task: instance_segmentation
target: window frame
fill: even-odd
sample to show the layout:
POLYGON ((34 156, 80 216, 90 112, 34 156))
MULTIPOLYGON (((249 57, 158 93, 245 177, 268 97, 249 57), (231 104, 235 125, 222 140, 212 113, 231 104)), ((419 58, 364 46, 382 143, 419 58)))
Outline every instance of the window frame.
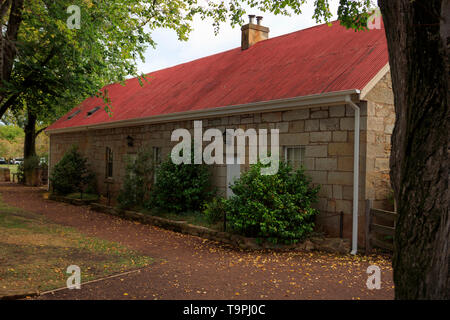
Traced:
POLYGON ((113 174, 114 172, 113 167, 113 163, 114 157, 112 148, 108 147, 106 147, 105 158, 105 177, 106 179, 111 178, 113 178, 113 174))
MULTIPOLYGON (((284 159, 286 163, 287 164, 291 166, 294 171, 303 167, 304 169, 305 165, 305 149, 306 149, 304 145, 295 145, 293 146, 284 146, 284 159), (290 161, 288 158, 288 149, 299 149, 300 151, 299 167, 294 167, 294 165, 290 163, 290 161)), ((292 160, 295 161, 295 160, 296 159, 292 160)))
POLYGON ((152 146, 153 160, 154 170, 153 177, 154 175, 153 182, 154 183, 156 183, 157 179, 157 170, 160 166, 162 162, 162 148, 158 146, 152 146))

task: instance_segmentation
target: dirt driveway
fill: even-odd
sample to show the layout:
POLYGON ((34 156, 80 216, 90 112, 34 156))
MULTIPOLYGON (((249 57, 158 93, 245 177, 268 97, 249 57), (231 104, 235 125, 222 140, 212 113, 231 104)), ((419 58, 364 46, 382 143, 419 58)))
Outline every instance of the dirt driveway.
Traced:
POLYGON ((0 193, 4 201, 10 205, 44 215, 55 223, 73 227, 87 235, 118 242, 151 257, 156 259, 155 263, 139 272, 94 283, 82 285, 80 290, 65 290, 52 294, 43 295, 38 299, 394 299, 391 263, 387 257, 373 255, 369 257, 333 254, 317 252, 284 252, 244 251, 225 246, 215 242, 154 227, 124 220, 104 214, 92 211, 87 207, 80 207, 43 199, 43 189, 24 187, 9 183, 0 183, 0 193), (368 265, 377 264, 381 269, 381 290, 369 290, 366 286, 367 276, 366 272, 368 265))

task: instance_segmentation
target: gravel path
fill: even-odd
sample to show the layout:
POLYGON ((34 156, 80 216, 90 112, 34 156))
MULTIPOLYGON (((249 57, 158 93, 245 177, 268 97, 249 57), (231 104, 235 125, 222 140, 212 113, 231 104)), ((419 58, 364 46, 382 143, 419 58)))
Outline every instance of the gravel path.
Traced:
POLYGON ((118 242, 156 259, 155 263, 139 272, 84 285, 80 290, 64 290, 42 296, 38 299, 394 299, 391 262, 387 256, 357 256, 332 254, 319 252, 282 252, 244 251, 225 246, 215 242, 121 219, 89 210, 88 207, 71 205, 50 201, 43 198, 44 189, 25 187, 10 183, 0 183, 0 193, 3 201, 13 206, 44 215, 55 223, 76 228, 87 235, 118 242), (369 290, 366 286, 367 277, 366 270, 371 263, 381 267, 381 290, 369 290))

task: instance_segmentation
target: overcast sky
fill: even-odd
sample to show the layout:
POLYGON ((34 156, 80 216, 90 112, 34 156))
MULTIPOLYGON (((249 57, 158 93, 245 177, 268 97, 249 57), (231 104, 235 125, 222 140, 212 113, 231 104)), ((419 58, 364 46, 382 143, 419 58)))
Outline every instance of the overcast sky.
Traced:
MULTIPOLYGON (((241 36, 240 27, 231 28, 229 24, 222 24, 219 35, 215 36, 213 27, 210 21, 204 21, 197 19, 193 25, 194 29, 187 42, 182 42, 178 40, 175 32, 163 29, 154 32, 153 37, 157 44, 156 49, 148 48, 145 55, 145 62, 138 62, 138 72, 147 73, 213 54, 235 48, 240 46, 241 36)), ((271 38, 317 25, 312 17, 313 13, 314 1, 310 0, 303 5, 302 15, 289 17, 283 16, 277 16, 267 13, 263 13, 253 9, 246 10, 248 14, 263 15, 262 25, 270 28, 269 38, 271 38)), ((330 0, 331 11, 334 16, 333 21, 337 16, 338 0, 330 0)))

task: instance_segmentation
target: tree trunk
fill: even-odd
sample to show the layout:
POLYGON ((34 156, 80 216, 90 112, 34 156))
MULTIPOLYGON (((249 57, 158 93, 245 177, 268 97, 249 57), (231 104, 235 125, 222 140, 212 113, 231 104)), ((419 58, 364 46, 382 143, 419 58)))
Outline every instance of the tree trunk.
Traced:
POLYGON ((36 123, 37 119, 36 115, 29 111, 27 111, 27 120, 24 129, 25 134, 24 147, 24 158, 26 159, 32 157, 36 155, 35 143, 36 133, 36 123))
MULTIPOLYGON (((18 32, 22 21, 22 15, 24 0, 16 0, 12 1, 7 1, 3 2, 0 11, 1 17, 4 18, 10 7, 6 28, 2 23, 2 33, 0 37, 0 86, 3 86, 3 82, 10 80, 14 60, 16 56, 16 44, 18 32), (5 28, 7 31, 3 34, 5 28)), ((6 95, 4 93, 0 93, 0 103, 3 101, 6 95)), ((4 111, 1 112, 0 117, 4 115, 4 111)))
POLYGON ((32 185, 36 184, 34 180, 37 180, 33 177, 36 175, 35 170, 35 159, 33 159, 36 155, 35 143, 36 135, 36 123, 37 119, 35 114, 27 110, 27 120, 24 129, 25 134, 24 145, 24 179, 25 179, 24 183, 27 185, 32 185))
POLYGON ((450 136, 449 115, 449 97, 448 32, 450 15, 444 13, 448 11, 448 0, 378 0, 383 17, 389 50, 389 57, 395 101, 396 122, 392 138, 392 148, 390 162, 392 184, 398 208, 398 219, 396 227, 393 262, 396 299, 450 299, 449 278, 449 254, 450 222, 448 213, 449 197, 449 140, 450 136))

